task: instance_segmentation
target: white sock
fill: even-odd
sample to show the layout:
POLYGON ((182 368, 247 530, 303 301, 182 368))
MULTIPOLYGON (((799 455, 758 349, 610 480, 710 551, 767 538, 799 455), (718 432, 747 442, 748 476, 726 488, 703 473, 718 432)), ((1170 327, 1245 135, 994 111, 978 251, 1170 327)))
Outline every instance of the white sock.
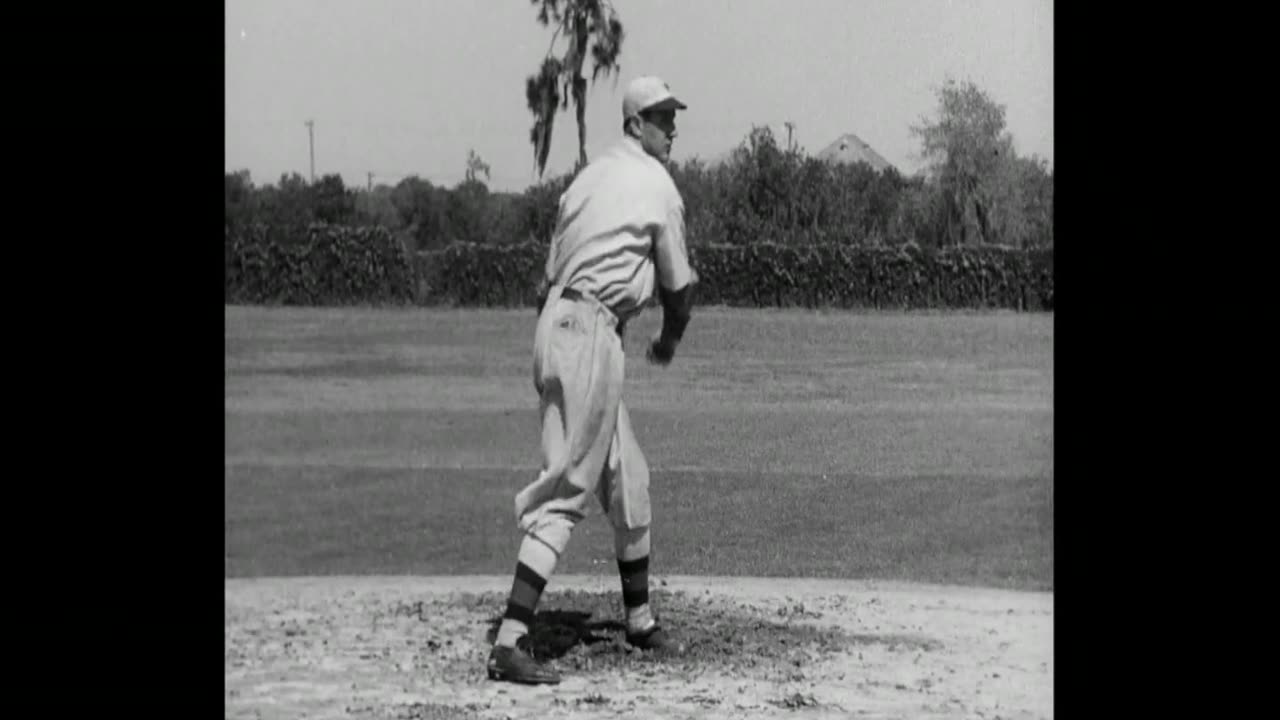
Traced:
POLYGON ((518 640, 522 637, 528 634, 528 626, 523 622, 509 618, 504 618, 501 624, 497 635, 496 644, 503 647, 514 648, 518 640))
POLYGON ((645 604, 634 608, 629 608, 626 610, 628 631, 635 633, 647 630, 656 622, 651 611, 649 604, 645 604))
MULTIPOLYGON (((531 613, 536 609, 537 601, 547 581, 553 573, 558 560, 558 551, 534 535, 527 535, 523 538, 518 555, 518 566, 510 600, 531 613), (520 573, 531 571, 536 577, 533 584, 523 581, 520 573)), ((514 648, 518 640, 530 632, 527 623, 522 620, 504 616, 495 641, 498 646, 514 648)))

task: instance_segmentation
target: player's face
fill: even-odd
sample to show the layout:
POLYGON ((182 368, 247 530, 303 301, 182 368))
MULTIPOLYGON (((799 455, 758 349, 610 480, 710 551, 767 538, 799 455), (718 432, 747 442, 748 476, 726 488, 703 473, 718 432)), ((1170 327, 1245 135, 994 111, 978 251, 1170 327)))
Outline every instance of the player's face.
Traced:
POLYGON ((668 162, 673 141, 676 136, 675 115, 677 111, 673 109, 646 111, 640 114, 640 140, 643 147, 646 152, 661 162, 668 162))

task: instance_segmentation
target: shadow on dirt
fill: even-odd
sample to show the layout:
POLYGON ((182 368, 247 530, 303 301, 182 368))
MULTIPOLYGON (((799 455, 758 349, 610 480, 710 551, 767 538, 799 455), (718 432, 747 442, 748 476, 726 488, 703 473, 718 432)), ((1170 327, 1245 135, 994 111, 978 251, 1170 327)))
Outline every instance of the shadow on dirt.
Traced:
MULTIPOLYGON (((592 620, 593 614, 587 611, 554 609, 538 611, 529 629, 526 648, 537 658, 541 660, 562 658, 577 646, 588 646, 604 642, 618 642, 620 637, 625 636, 625 624, 617 620, 592 620)), ((495 641, 502 619, 500 615, 490 619, 486 640, 491 644, 495 641)))
MULTIPOLYGON (((621 604, 617 593, 570 591, 549 593, 542 598, 525 645, 539 660, 552 660, 560 667, 578 672, 660 664, 665 671, 700 672, 711 670, 744 674, 762 678, 795 680, 804 677, 804 668, 830 655, 847 652, 859 646, 880 645, 892 651, 935 651, 943 646, 933 638, 896 634, 853 634, 813 619, 816 614, 778 618, 780 613, 723 598, 657 590, 650 593, 652 604, 663 624, 681 647, 658 652, 637 650, 626 643, 621 604)), ((506 596, 487 594, 477 599, 476 607, 487 612, 487 642, 494 642, 505 609, 506 596)))
POLYGON ((851 634, 846 637, 852 645, 879 645, 884 646, 891 651, 904 650, 935 651, 942 648, 942 643, 932 638, 899 634, 851 634))

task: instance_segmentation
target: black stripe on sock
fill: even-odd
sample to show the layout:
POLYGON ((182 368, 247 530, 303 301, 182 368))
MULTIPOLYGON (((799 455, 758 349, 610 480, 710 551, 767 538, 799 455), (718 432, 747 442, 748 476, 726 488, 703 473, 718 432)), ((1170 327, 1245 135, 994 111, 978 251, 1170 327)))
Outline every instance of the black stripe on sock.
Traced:
POLYGON ((625 561, 619 560, 618 565, 620 573, 625 577, 647 571, 649 567, 649 556, 647 555, 630 561, 625 561))
POLYGON ((526 583, 536 591, 540 593, 544 590, 547 580, 540 575, 533 569, 522 562, 518 562, 515 574, 515 579, 526 583))
POLYGON ((623 600, 625 608, 634 608, 642 606, 648 603, 649 595, 647 585, 644 588, 635 590, 623 588, 623 600))
POLYGON ((639 607, 648 603, 649 596, 648 589, 648 576, 649 556, 645 556, 631 561, 618 560, 618 565, 622 583, 622 590, 624 606, 628 608, 639 607))
POLYGON ((518 563, 506 611, 504 617, 519 621, 528 625, 532 623, 536 606, 547 581, 531 568, 523 563, 518 563))
POLYGON ((504 617, 524 623, 526 627, 531 627, 534 619, 534 613, 533 609, 522 606, 513 601, 509 601, 507 607, 504 617))

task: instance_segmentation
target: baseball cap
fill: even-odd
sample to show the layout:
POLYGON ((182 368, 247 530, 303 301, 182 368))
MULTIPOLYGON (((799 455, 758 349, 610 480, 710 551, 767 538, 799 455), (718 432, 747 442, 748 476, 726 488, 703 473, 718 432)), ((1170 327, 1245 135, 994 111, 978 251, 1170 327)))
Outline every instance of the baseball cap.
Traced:
POLYGON ((645 110, 656 109, 687 109, 686 105, 674 97, 669 88, 668 84, 656 76, 642 76, 634 79, 629 83, 623 99, 623 118, 634 116, 645 110))

